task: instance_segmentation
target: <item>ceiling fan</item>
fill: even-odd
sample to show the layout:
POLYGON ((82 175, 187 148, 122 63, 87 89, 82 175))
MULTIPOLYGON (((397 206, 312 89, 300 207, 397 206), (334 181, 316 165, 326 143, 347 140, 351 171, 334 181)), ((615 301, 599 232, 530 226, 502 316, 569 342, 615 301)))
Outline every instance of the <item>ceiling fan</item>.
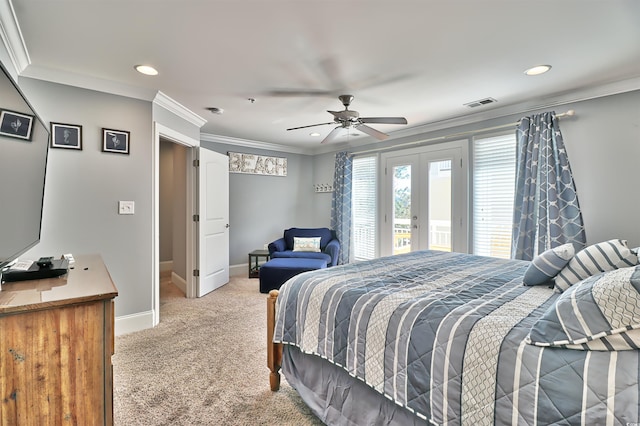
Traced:
POLYGON ((290 128, 286 131, 338 123, 339 125, 328 134, 321 143, 326 143, 331 142, 339 136, 343 129, 355 128, 379 140, 388 139, 388 135, 369 126, 365 123, 390 124, 407 124, 406 118, 402 117, 361 117, 357 111, 347 109, 355 97, 352 95, 340 95, 338 98, 345 107, 344 111, 326 111, 334 116, 334 120, 330 122, 290 128))

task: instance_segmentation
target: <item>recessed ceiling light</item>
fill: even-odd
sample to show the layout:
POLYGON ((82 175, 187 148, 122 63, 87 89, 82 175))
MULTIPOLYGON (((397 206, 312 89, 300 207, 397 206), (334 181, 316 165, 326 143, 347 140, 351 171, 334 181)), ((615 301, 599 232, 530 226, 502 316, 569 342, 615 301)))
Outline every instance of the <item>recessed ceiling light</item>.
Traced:
POLYGON ((158 75, 158 71, 154 68, 152 66, 146 65, 136 65, 135 68, 137 71, 143 74, 153 76, 158 75))
POLYGON ((533 76, 545 73, 551 69, 552 67, 549 65, 540 65, 528 69, 523 72, 527 75, 532 76, 533 76))
POLYGON ((216 107, 207 107, 206 109, 210 111, 211 113, 220 115, 224 113, 224 109, 216 107))

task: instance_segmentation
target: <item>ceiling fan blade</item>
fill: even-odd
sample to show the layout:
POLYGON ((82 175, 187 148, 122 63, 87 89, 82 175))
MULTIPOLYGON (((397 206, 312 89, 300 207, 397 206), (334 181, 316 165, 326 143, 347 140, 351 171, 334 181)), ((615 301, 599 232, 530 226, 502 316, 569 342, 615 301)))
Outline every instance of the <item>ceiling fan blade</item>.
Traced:
POLYGON ((339 126, 335 128, 321 141, 322 144, 327 143, 333 142, 340 134, 343 128, 342 126, 339 126))
POLYGON ((327 122, 329 123, 324 123, 309 125, 297 127, 291 128, 286 129, 287 131, 300 129, 312 127, 318 126, 331 124, 335 124, 335 122, 327 122))
POLYGON ((266 92, 266 96, 283 97, 335 97, 335 92, 326 90, 318 89, 309 89, 305 90, 299 89, 274 89, 266 92))
POLYGON ((363 123, 367 123, 388 124, 407 124, 406 118, 402 117, 364 117, 359 119, 363 123))
POLYGON ((360 124, 355 126, 357 129, 379 140, 384 140, 386 139, 390 136, 386 134, 363 124, 360 124))

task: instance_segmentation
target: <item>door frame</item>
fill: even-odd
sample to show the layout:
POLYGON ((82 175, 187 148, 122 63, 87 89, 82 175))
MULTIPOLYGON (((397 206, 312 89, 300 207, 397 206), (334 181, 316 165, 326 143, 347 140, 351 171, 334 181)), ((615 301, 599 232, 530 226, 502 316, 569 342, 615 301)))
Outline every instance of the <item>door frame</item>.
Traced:
MULTIPOLYGON (((379 164, 379 171, 378 175, 382 178, 379 187, 379 212, 378 216, 379 242, 378 248, 380 255, 388 255, 389 251, 386 245, 390 243, 386 228, 385 217, 390 208, 389 203, 389 180, 386 175, 387 162, 394 157, 411 156, 418 156, 424 153, 435 153, 439 151, 460 149, 460 171, 458 180, 454 179, 452 188, 454 192, 457 187, 460 192, 452 195, 453 208, 452 213, 456 216, 456 207, 459 214, 459 219, 451 219, 457 223, 458 231, 454 236, 452 244, 456 251, 464 253, 468 252, 468 239, 470 217, 469 210, 469 174, 468 170, 469 156, 469 139, 463 139, 457 140, 427 145, 419 147, 401 150, 397 150, 381 153, 379 164)), ((422 197, 418 208, 423 209, 426 204, 422 197)), ((418 179, 423 179, 426 171, 422 170, 418 179)), ((412 171, 412 182, 415 177, 412 171)), ((452 168, 457 166, 453 163, 452 168)))
MULTIPOLYGON (((186 155, 188 165, 192 165, 197 155, 196 150, 200 145, 200 141, 154 121, 153 126, 154 140, 152 152, 152 172, 153 176, 152 191, 152 263, 151 267, 153 284, 152 297, 152 322, 154 327, 160 322, 160 276, 159 265, 160 259, 159 250, 159 212, 160 138, 165 139, 171 142, 188 147, 186 155)), ((196 226, 192 219, 195 212, 195 195, 196 185, 194 173, 188 171, 186 179, 186 221, 185 225, 186 233, 186 265, 194 270, 197 263, 195 253, 195 238, 196 226)), ((195 297, 197 284, 194 275, 187 273, 186 281, 187 297, 195 297)))

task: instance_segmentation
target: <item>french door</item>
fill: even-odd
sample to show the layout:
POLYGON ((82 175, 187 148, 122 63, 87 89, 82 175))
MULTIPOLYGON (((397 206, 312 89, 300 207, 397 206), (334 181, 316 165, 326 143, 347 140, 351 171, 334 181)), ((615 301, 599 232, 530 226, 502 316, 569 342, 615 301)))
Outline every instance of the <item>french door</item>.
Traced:
POLYGON ((467 252, 467 173, 464 164, 467 160, 467 151, 463 142, 452 142, 422 148, 383 154, 381 163, 384 168, 383 201, 383 211, 381 227, 381 255, 391 255, 426 249, 463 252, 467 252))

